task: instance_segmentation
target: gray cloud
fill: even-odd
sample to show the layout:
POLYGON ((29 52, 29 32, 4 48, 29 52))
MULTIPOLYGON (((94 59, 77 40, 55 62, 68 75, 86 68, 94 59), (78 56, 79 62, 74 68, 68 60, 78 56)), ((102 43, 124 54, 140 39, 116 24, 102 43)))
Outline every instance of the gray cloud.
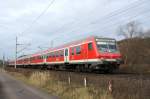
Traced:
POLYGON ((149 20, 148 17, 150 14, 148 10, 150 10, 149 4, 150 4, 149 0, 92 0, 56 0, 53 4, 42 17, 33 24, 33 26, 22 34, 21 33, 29 27, 35 19, 43 10, 49 4, 50 0, 7 0, 3 1, 1 0, 0 7, 1 16, 0 17, 0 35, 2 35, 0 38, 1 45, 0 50, 1 56, 3 52, 7 53, 7 56, 11 58, 14 57, 15 41, 15 36, 18 34, 19 42, 24 43, 31 43, 32 45, 28 48, 29 50, 24 51, 25 54, 34 52, 39 50, 36 46, 50 47, 51 40, 53 40, 55 46, 74 40, 91 35, 95 35, 109 37, 113 37, 118 39, 116 32, 116 30, 119 25, 127 23, 128 21, 135 20, 140 21, 145 29, 148 29, 150 25, 147 21, 149 20))

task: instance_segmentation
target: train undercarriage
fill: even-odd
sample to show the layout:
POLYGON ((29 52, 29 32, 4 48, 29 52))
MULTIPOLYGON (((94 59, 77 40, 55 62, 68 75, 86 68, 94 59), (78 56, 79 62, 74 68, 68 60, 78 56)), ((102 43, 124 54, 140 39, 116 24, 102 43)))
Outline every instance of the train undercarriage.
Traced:
POLYGON ((67 63, 63 64, 58 64, 52 65, 54 64, 49 65, 51 64, 47 64, 31 65, 17 65, 17 68, 28 68, 39 69, 54 70, 60 70, 67 71, 82 72, 89 72, 104 73, 114 73, 118 72, 119 68, 119 66, 120 64, 115 63, 117 62, 114 62, 110 63, 101 64, 93 63, 88 63, 84 64, 86 63, 81 64, 83 63, 77 64, 71 64, 67 63))

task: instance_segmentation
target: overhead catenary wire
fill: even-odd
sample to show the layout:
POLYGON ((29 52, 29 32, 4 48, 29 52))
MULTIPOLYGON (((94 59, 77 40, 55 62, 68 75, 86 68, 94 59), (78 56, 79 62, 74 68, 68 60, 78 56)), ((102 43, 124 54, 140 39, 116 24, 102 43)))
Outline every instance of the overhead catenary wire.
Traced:
MULTIPOLYGON (((122 12, 127 11, 131 9, 132 8, 136 7, 140 4, 144 3, 145 0, 138 0, 134 2, 133 2, 130 4, 124 7, 126 8, 124 9, 120 8, 122 9, 117 9, 116 11, 112 12, 109 14, 103 17, 107 18, 105 17, 111 17, 117 14, 119 14, 124 13, 122 12), (115 12, 116 14, 114 14, 115 12)), ((33 23, 35 23, 37 19, 39 19, 47 10, 50 6, 51 5, 52 5, 54 1, 55 0, 51 1, 47 8, 45 9, 44 10, 35 20, 35 21, 33 21, 30 27, 31 27, 33 23)), ((61 29, 57 29, 57 33, 58 31, 59 30, 61 29)), ((64 26, 65 25, 61 26, 64 27, 64 26)), ((102 19, 101 17, 100 19, 102 19)), ((24 33, 23 31, 22 33, 24 33)), ((59 34, 58 36, 60 36, 59 34)), ((92 14, 91 13, 91 15, 92 15, 92 14)), ((71 23, 72 23, 72 22, 71 21, 71 23)), ((90 22, 90 24, 91 24, 91 23, 90 22)), ((67 25, 68 27, 68 24, 67 25)), ((63 34, 63 36, 64 36, 64 35, 63 34)))
MULTIPOLYGON (((133 5, 134 3, 135 7, 144 1, 146 0, 137 0, 137 1, 133 2, 125 7, 127 9, 131 9, 132 7, 131 5, 133 5)), ((115 13, 115 12, 120 11, 122 13, 123 11, 121 11, 122 10, 122 8, 121 9, 118 9, 117 10, 107 15, 107 16, 115 13)), ((68 26, 72 25, 73 22, 71 22, 71 23, 69 22, 70 24, 64 24, 68 26)), ((61 30, 62 29, 62 27, 65 27, 64 25, 62 27, 60 27, 60 29, 57 29, 57 32, 58 32, 58 30, 61 30)), ((50 4, 53 4, 54 0, 50 4)), ((46 10, 44 10, 43 12, 46 12, 46 10)), ((51 36, 56 34, 53 34, 51 36)), ((42 14, 40 16, 41 17, 42 14)), ((33 21, 33 23, 35 22, 33 21)), ((24 33, 23 31, 22 33, 24 33)), ((48 7, 46 8, 47 9, 48 7)), ((103 16, 106 17, 106 16, 103 16)), ((60 32, 63 33, 63 32, 60 32)), ((32 26, 32 24, 31 25, 32 26)), ((124 9, 123 9, 124 10, 124 9)), ((92 15, 92 14, 91 15, 92 15)), ((38 18, 37 18, 38 19, 38 18)), ((28 30, 28 29, 27 29, 28 30)), ((26 30, 25 30, 26 31, 26 30)), ((58 33, 57 33, 58 34, 58 33)))
MULTIPOLYGON (((105 18, 107 17, 110 18, 117 15, 116 14, 118 15, 119 14, 119 15, 123 15, 121 13, 125 13, 126 12, 127 14, 128 10, 130 10, 132 8, 138 7, 138 5, 142 4, 143 3, 143 1, 145 1, 145 0, 138 0, 138 1, 136 1, 137 2, 137 4, 134 4, 134 6, 133 6, 133 3, 131 4, 132 6, 126 5, 129 6, 129 7, 126 8, 126 9, 123 9, 123 10, 122 9, 121 10, 120 9, 114 12, 113 12, 107 16, 104 16, 105 18), (115 15, 114 13, 116 13, 115 15), (123 10, 124 10, 124 11, 123 10), (119 13, 120 12, 120 13, 119 13)), ((58 35, 59 38, 61 36, 62 37, 63 35, 58 35)), ((102 20, 102 18, 99 19, 102 20)), ((91 25, 91 23, 89 25, 91 25)), ((66 34, 64 34, 65 36, 66 34)), ((55 39, 57 39, 56 37, 55 39)), ((135 2, 134 3, 135 3, 135 2)), ((107 19, 108 20, 108 19, 107 19)), ((106 20, 105 21, 106 21, 106 20)), ((68 25, 68 24, 67 24, 68 25)), ((63 26, 64 27, 64 26, 63 26)))
MULTIPOLYGON (((110 15, 108 15, 109 17, 108 18, 105 18, 105 17, 99 19, 99 21, 101 21, 101 22, 99 22, 98 24, 102 24, 102 22, 105 22, 105 25, 109 25, 110 22, 111 22, 114 20, 113 17, 117 16, 117 15, 123 15, 124 14, 117 13, 110 16, 110 15), (103 18, 105 18, 104 20, 103 18), (109 22, 107 22, 108 20, 109 22), (110 20, 111 19, 111 20, 110 20)), ((138 2, 137 4, 134 4, 134 7, 133 7, 133 5, 132 5, 132 10, 133 8, 137 8, 142 5, 141 3, 146 4, 147 2, 141 2, 141 1, 145 1, 145 0, 141 0, 140 3, 138 2)), ((121 13, 125 13, 124 15, 126 15, 127 14, 127 9, 126 10, 124 10, 125 12, 121 11, 121 13), (126 12, 126 13, 125 12, 126 12)), ((131 7, 128 7, 129 12, 131 10, 131 7)), ((78 27, 78 30, 83 27, 78 27)), ((60 37, 60 35, 56 37, 59 38, 60 37)), ((61 37, 64 36, 64 34, 63 35, 61 35, 61 37)), ((77 29, 74 30, 74 31, 77 31, 77 29)), ((68 33, 71 33, 72 31, 68 33)), ((136 17, 138 14, 136 16, 134 15, 136 17)), ((91 25, 91 23, 89 25, 91 25)), ((87 27, 87 25, 86 26, 87 27)), ((118 11, 117 11, 118 12, 118 11)), ((111 13, 112 14, 112 13, 111 13)), ((107 16, 106 16, 107 17, 107 16)), ((61 33, 62 34, 62 33, 61 33)), ((65 34, 66 35, 66 34, 65 34)), ((56 39, 56 38, 55 39, 56 39)))
MULTIPOLYGON (((101 33, 108 33, 105 31, 109 31, 108 30, 113 28, 111 27, 117 27, 119 25, 120 21, 114 21, 116 22, 112 22, 108 25, 103 25, 102 27, 98 27, 100 28, 93 31, 89 31, 88 34, 92 35, 90 34, 93 33, 99 30, 100 30, 101 33)), ((130 21, 133 21, 133 19, 136 20, 136 17, 141 18, 139 17, 143 17, 143 15, 138 15, 140 16, 135 15, 135 17, 130 19, 129 21, 128 19, 128 22, 125 23, 127 23, 130 21)), ((84 32, 83 34, 79 34, 75 36, 75 35, 72 36, 75 38, 81 37, 86 34, 84 34, 84 32)), ((66 37, 64 38, 68 40, 68 41, 72 39, 71 37, 66 37)), ((150 13, 150 12, 146 12, 149 13, 150 13)), ((150 10, 150 9, 149 8, 149 10, 150 10)), ((133 16, 132 15, 132 17, 133 17, 133 16)), ((122 21, 123 21, 123 20, 122 19, 122 21)), ((120 25, 121 25, 121 24, 120 23, 120 25)), ((87 28, 88 28, 88 27, 87 26, 87 28)), ((74 32, 75 32, 75 31, 74 30, 74 32)))
MULTIPOLYGON (((50 2, 46 8, 40 13, 41 14, 34 19, 36 20, 33 20, 31 24, 30 24, 28 28, 27 28, 18 35, 20 36, 26 32, 26 31, 30 30, 35 23, 43 16, 52 5, 53 4, 55 0, 54 0, 50 1, 50 2)), ((16 35, 16 45, 15 58, 15 68, 16 68, 17 54, 17 39, 18 37, 16 35)), ((21 51, 22 51, 22 50, 21 49, 21 51)))
POLYGON ((33 20, 31 24, 30 24, 28 28, 27 28, 23 31, 22 31, 20 35, 24 34, 26 32, 31 29, 36 22, 42 17, 53 4, 55 1, 56 0, 51 0, 47 7, 40 13, 41 14, 34 19, 36 20, 33 20))
MULTIPOLYGON (((128 13, 128 11, 131 11, 131 8, 133 9, 138 8, 139 6, 142 6, 143 4, 146 4, 147 2, 144 2, 145 0, 138 0, 138 2, 135 3, 134 5, 130 5, 131 7, 128 7, 120 11, 120 8, 119 11, 118 10, 107 15, 107 16, 105 16, 104 17, 99 19, 99 23, 97 22, 99 24, 101 23, 102 24, 102 22, 105 22, 105 25, 107 25, 114 20, 113 17, 116 17, 118 15, 120 16, 120 15, 126 15, 128 13), (120 12, 120 13, 116 13, 116 12, 120 12), (125 13, 125 14, 121 14, 121 13, 125 13), (114 13, 116 13, 115 15, 114 13), (109 22, 106 22, 109 21, 109 22), (139 1, 141 1, 139 2, 139 1), (108 16, 110 16, 108 17, 108 16), (111 19, 111 20, 110 19, 111 19)), ((55 39, 63 36, 67 34, 58 35, 55 39)), ((78 27, 78 29, 82 28, 82 27, 78 27)), ((67 33, 71 33, 72 31, 67 33)), ((75 29, 75 32, 77 29, 75 29)), ((91 23, 89 25, 91 25, 91 23)), ((86 26, 87 27, 87 25, 86 26)), ((132 3, 133 4, 133 3, 132 3)), ((135 16, 135 15, 134 15, 135 16)))

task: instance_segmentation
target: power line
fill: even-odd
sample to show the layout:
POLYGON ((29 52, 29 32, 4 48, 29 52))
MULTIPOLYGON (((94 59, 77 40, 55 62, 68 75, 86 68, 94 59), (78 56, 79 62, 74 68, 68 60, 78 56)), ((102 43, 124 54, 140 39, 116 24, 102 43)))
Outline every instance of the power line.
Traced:
MULTIPOLYGON (((107 27, 107 30, 110 29, 113 27, 111 26, 118 26, 116 25, 120 22, 117 20, 117 21, 112 23, 111 21, 111 24, 107 25, 102 25, 104 26, 100 28, 97 30, 101 29, 101 33, 104 33, 106 30, 105 30, 107 27)), ((133 15, 135 16, 129 16, 133 18, 130 19, 130 21, 133 21, 131 20, 135 18, 135 20, 137 16, 139 20, 140 17, 143 17, 145 13, 150 13, 149 11, 150 9, 146 10, 146 12, 143 12, 139 14, 139 13, 133 15)), ((73 35, 74 39, 76 37, 83 37, 81 36, 86 34, 78 34, 80 35, 75 35, 77 36, 73 35)), ((65 38, 69 41, 73 39, 69 37, 65 38)), ((93 31, 87 33, 94 33, 92 32, 93 31)), ((147 17, 146 15, 145 17, 147 17)), ((97 31, 96 29, 95 31, 97 31)), ((128 21, 129 23, 129 20, 128 21)), ((90 35, 91 35, 92 34, 90 34, 90 35)), ((62 37, 62 36, 61 35, 61 37, 62 37)))
MULTIPOLYGON (((123 8, 119 9, 115 10, 117 11, 112 12, 107 15, 103 17, 98 19, 97 22, 98 20, 101 21, 99 20, 104 21, 109 20, 111 18, 118 15, 121 15, 121 13, 125 13, 126 11, 126 13, 132 9, 134 8, 138 8, 139 4, 140 6, 144 3, 145 5, 146 2, 143 2, 146 0, 138 0, 134 2, 129 4, 123 8)), ((91 22, 88 24, 91 25, 91 22)), ((79 27, 79 29, 81 28, 83 27, 79 27)), ((59 33, 60 34, 63 34, 61 33, 63 32, 59 33)), ((56 37, 60 36, 59 34, 58 36, 56 37)), ((78 21, 78 23, 79 23, 79 22, 78 21)), ((106 24, 106 23, 105 22, 105 24, 106 24)), ((108 24, 108 23, 107 22, 107 24, 108 24)), ((64 26, 63 25, 63 27, 64 27, 64 26)), ((58 34, 58 33, 57 32, 57 34, 58 34)), ((64 35, 62 35, 62 36, 63 36, 64 35)), ((55 39, 56 39, 56 38, 55 37, 55 39)))
MULTIPOLYGON (((33 20, 29 27, 22 32, 21 33, 20 35, 24 33, 30 29, 31 29, 34 24, 43 16, 54 2, 56 0, 54 0, 50 1, 50 2, 46 8, 42 11, 40 15, 35 18, 35 20, 33 20)), ((17 48, 18 44, 18 38, 16 36, 16 43, 15 56, 15 67, 16 69, 17 59, 18 47, 17 48)), ((23 48, 23 50, 24 50, 24 49, 23 48)), ((21 51, 22 51, 22 50, 21 49, 21 51)))
MULTIPOLYGON (((113 18, 115 16, 119 15, 123 15, 127 14, 128 11, 131 11, 131 8, 134 9, 139 7, 139 5, 142 6, 142 4, 146 4, 146 2, 143 2, 146 0, 138 0, 138 2, 137 0, 135 4, 135 2, 130 5, 129 7, 129 5, 124 9, 120 9, 111 13, 110 13, 106 16, 103 17, 96 21, 98 21, 105 22, 105 24, 105 25, 114 20, 113 18), (125 13, 126 14, 121 14, 121 13, 125 13), (109 20, 109 19, 113 19, 113 20, 109 20), (108 22, 105 21, 110 21, 108 22), (133 4, 134 4, 134 5, 133 6, 133 4), (120 13, 119 14, 119 12, 120 12, 120 13)), ((59 38, 61 36, 59 35, 55 38, 59 38)), ((65 35, 67 34, 62 34, 61 37, 65 35)), ((81 28, 83 27, 79 27, 79 29, 81 28)), ((92 23, 88 24, 91 25, 91 24, 92 23)), ((87 26, 86 25, 86 27, 87 27, 87 26)), ((76 30, 75 29, 75 31, 76 31, 76 30)))
MULTIPOLYGON (((102 21, 104 19, 113 17, 117 15, 121 15, 123 13, 128 13, 128 11, 130 11, 132 9, 138 8, 140 6, 144 4, 147 4, 145 0, 139 0, 137 1, 132 3, 126 6, 122 9, 121 7, 121 9, 117 9, 116 11, 110 13, 106 16, 104 16, 104 17, 97 20, 94 22, 102 21)), ((149 2, 148 0, 147 2, 149 2)))
MULTIPOLYGON (((107 29, 107 30, 112 28, 113 25, 113 27, 118 25, 119 22, 120 24, 120 20, 117 20, 114 22, 111 21, 111 23, 106 25, 105 23, 103 26, 96 30, 94 32, 98 30, 102 30, 99 32, 104 33, 105 33, 106 29, 107 29)), ((129 16, 133 18, 132 19, 135 19, 136 17, 140 18, 141 16, 142 18, 145 13, 150 13, 149 11, 150 9, 149 9, 145 12, 143 12, 139 14, 139 13, 133 15, 135 16, 129 16)), ((76 36, 73 35, 73 37, 81 37, 82 35, 86 35, 84 34, 80 34, 76 36)), ((69 37, 68 37, 64 39, 70 40, 72 39, 69 37), (69 38, 70 38, 71 39, 69 39, 69 38)), ((93 31, 89 31, 88 33, 93 33, 93 31)), ((75 31, 72 31, 69 33, 77 31, 76 29, 75 31)), ((132 21, 131 19, 129 20, 132 21)), ((124 18, 124 20, 125 20, 125 19, 124 18)), ((122 19, 122 21, 123 21, 123 20, 122 19)), ((128 20, 128 22, 129 22, 129 21, 128 20)), ((87 28, 88 28, 88 27, 87 26, 87 28)), ((86 34, 87 34, 87 33, 86 32, 86 34)), ((61 35, 61 37, 62 37, 62 36, 61 35)))
MULTIPOLYGON (((146 3, 145 0, 139 0, 137 1, 132 3, 126 6, 125 9, 120 8, 122 9, 117 9, 117 10, 111 13, 110 13, 102 18, 98 19, 98 20, 105 21, 103 22, 108 21, 108 19, 109 19, 115 16, 120 15, 124 15, 121 13, 126 13, 130 10, 138 7, 138 6, 143 4, 144 3, 145 4, 146 3), (105 20, 102 19, 105 18, 105 20)), ((58 37, 55 38, 61 37, 60 36, 59 34, 58 37)), ((108 24, 110 22, 106 23, 108 24)), ((92 23, 88 24, 91 25, 91 24, 92 23)), ((64 35, 66 35, 65 33, 64 35)), ((111 23, 111 20, 110 21, 111 23)), ((67 23, 67 25, 68 25, 68 24, 67 23)), ((105 25, 106 25, 106 24, 105 23, 105 25)), ((64 28, 64 25, 63 26, 64 28)), ((80 29, 80 28, 79 27, 79 29, 80 29)), ((63 36, 63 35, 62 34, 62 36, 63 36)))
POLYGON ((42 11, 40 15, 35 18, 35 20, 33 20, 29 27, 22 32, 21 33, 20 35, 24 33, 30 29, 31 29, 34 24, 43 16, 52 5, 55 1, 56 0, 54 0, 50 1, 50 2, 46 8, 42 11))
MULTIPOLYGON (((31 28, 33 23, 34 24, 47 10, 54 3, 55 0, 54 0, 51 2, 50 3, 46 9, 44 9, 44 11, 36 18, 35 21, 32 22, 31 26, 27 30, 31 28)), ((135 2, 128 5, 132 5, 135 4, 135 6, 139 5, 139 3, 142 3, 143 2, 143 0, 139 0, 135 2), (136 4, 137 3, 137 4, 136 4)), ((122 9, 117 9, 117 11, 115 11, 107 16, 107 17, 110 16, 111 14, 113 14, 118 11, 123 12, 119 10, 122 10, 122 9)), ((127 6, 128 9, 131 9, 132 6, 131 7, 130 6, 129 7, 127 6)), ((26 30, 24 32, 21 32, 24 33, 26 30)), ((64 27, 64 25, 62 27, 64 27)), ((60 29, 57 29, 60 30, 60 29)), ((124 9, 123 9, 124 10, 124 9)), ((92 14, 91 14, 92 15, 92 14)), ((106 17, 106 16, 105 17, 106 17)), ((68 25, 68 24, 67 24, 68 25)))

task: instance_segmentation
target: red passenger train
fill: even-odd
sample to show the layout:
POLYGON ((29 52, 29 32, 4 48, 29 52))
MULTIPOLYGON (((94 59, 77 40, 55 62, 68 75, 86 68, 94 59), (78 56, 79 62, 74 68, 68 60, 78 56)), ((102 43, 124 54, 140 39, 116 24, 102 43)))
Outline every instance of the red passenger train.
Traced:
MULTIPOLYGON (((76 41, 51 49, 30 55, 27 55, 17 59, 17 67, 21 67, 44 68, 52 69, 65 70, 70 69, 68 70, 87 71, 97 71, 112 72, 118 70, 121 63, 121 55, 118 49, 116 42, 116 40, 111 38, 101 38, 92 36, 81 40, 76 41)), ((12 61, 8 63, 11 66, 15 65, 15 61, 12 61)))

